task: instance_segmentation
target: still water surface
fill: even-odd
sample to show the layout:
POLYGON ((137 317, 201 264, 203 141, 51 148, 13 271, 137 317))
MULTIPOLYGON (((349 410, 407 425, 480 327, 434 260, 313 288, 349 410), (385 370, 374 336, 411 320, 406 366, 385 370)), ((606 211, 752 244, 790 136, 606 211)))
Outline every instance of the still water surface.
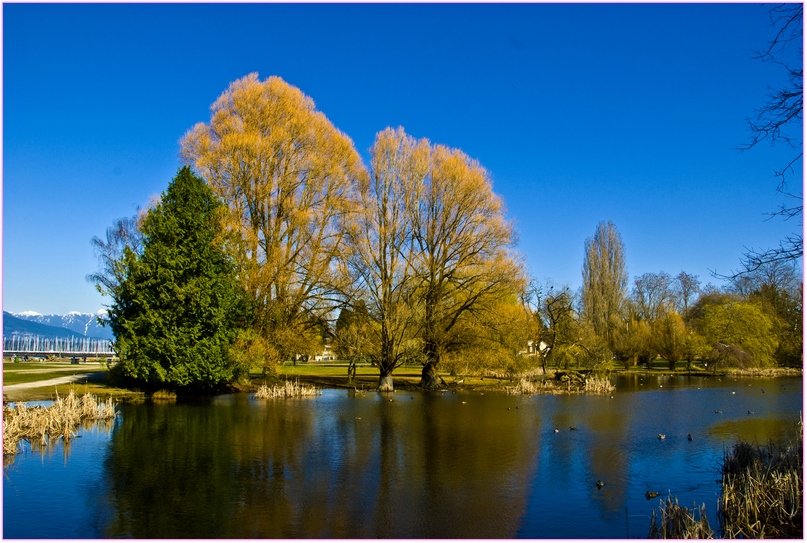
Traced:
POLYGON ((173 404, 123 405, 113 429, 85 429, 66 451, 61 443, 42 453, 27 449, 3 469, 3 536, 7 538, 389 538, 642 538, 648 535, 651 512, 669 492, 687 506, 705 503, 714 529, 720 464, 724 451, 739 438, 762 443, 793 437, 803 401, 801 379, 662 378, 635 376, 617 378, 614 396, 510 396, 490 392, 362 394, 327 389, 322 396, 307 399, 258 401, 244 394, 173 404), (646 500, 645 491, 659 491, 659 498, 646 500))

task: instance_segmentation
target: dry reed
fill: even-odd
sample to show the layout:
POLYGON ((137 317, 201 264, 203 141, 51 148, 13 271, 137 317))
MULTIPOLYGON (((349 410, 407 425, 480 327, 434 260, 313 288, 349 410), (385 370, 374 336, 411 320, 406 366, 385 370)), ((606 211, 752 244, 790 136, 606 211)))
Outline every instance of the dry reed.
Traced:
POLYGON ((803 538, 803 422, 799 421, 799 443, 778 447, 770 442, 767 447, 755 446, 740 441, 725 456, 722 469, 722 493, 718 505, 718 516, 724 538, 803 538))
MULTIPOLYGON (((798 422, 799 434, 797 443, 779 447, 770 442, 766 448, 740 441, 725 454, 722 467, 722 485, 717 514, 722 538, 758 538, 803 539, 803 419, 798 422)), ((694 512, 674 504, 669 498, 661 509, 661 522, 657 524, 655 510, 652 515, 650 538, 665 538, 712 537, 707 524, 699 525, 705 522, 705 506, 700 509, 700 520, 695 519, 694 512)))
POLYGON ((609 381, 611 379, 595 377, 590 377, 585 381, 584 392, 591 394, 609 394, 617 388, 609 381))
POLYGON ((802 368, 747 368, 743 369, 737 368, 732 368, 725 371, 730 375, 735 376, 768 377, 781 377, 790 376, 795 377, 802 376, 803 372, 802 368))
POLYGON ((34 447, 46 447, 53 440, 61 438, 66 442, 70 440, 81 425, 98 421, 112 421, 116 415, 115 408, 111 398, 103 401, 89 392, 78 398, 72 390, 63 399, 57 395, 55 402, 49 407, 31 406, 19 402, 15 407, 3 406, 3 456, 15 455, 19 450, 19 443, 24 440, 28 442, 34 447))
POLYGON ((257 391, 253 397, 257 399, 284 398, 289 398, 309 396, 321 395, 322 391, 318 388, 313 386, 302 385, 297 382, 286 381, 282 386, 274 385, 270 386, 263 384, 257 391))
POLYGON ((608 394, 614 391, 616 387, 612 385, 609 379, 605 379, 594 377, 590 377, 581 382, 563 381, 558 381, 550 379, 546 379, 539 381, 532 381, 527 378, 522 378, 516 387, 506 387, 507 394, 536 394, 540 393, 549 394, 608 394))
POLYGON ((151 395, 151 400, 168 401, 173 401, 177 400, 177 394, 174 392, 166 390, 158 390, 151 395))
POLYGON ((648 537, 653 538, 698 539, 710 539, 714 537, 714 533, 708 522, 705 505, 691 510, 680 506, 676 497, 674 502, 669 496, 665 501, 661 501, 660 512, 660 521, 657 522, 655 509, 652 514, 650 531, 648 537), (696 520, 696 512, 698 517, 696 520))

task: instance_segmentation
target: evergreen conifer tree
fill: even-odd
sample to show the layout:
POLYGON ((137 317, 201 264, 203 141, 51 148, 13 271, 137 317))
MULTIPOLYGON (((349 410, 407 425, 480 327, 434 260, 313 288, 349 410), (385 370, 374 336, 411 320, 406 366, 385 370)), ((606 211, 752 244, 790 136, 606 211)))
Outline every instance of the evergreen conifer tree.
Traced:
POLYGON ((236 335, 235 316, 239 305, 233 265, 225 252, 218 234, 218 218, 222 205, 208 185, 184 166, 169 185, 156 206, 148 211, 140 227, 143 235, 142 253, 138 254, 126 247, 122 259, 124 274, 109 311, 109 319, 121 360, 116 369, 125 380, 137 382, 146 388, 213 390, 234 378, 235 367, 227 352, 236 335))

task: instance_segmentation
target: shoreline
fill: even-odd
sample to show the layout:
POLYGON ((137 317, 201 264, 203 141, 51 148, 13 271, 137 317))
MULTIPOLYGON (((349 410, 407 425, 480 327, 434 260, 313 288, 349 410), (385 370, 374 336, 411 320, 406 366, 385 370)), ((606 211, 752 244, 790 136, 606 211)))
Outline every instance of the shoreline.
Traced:
MULTIPOLYGON (((51 400, 57 395, 64 395, 72 388, 83 387, 100 397, 111 397, 123 402, 142 402, 151 395, 138 390, 121 389, 107 384, 104 379, 104 372, 92 372, 52 379, 3 386, 3 402, 19 402, 51 400)), ((279 372, 273 379, 251 378, 249 384, 229 385, 224 393, 255 393, 262 384, 293 381, 323 389, 376 391, 378 384, 378 375, 360 374, 355 377, 353 383, 349 383, 347 375, 319 374, 299 374, 279 372)), ((716 373, 701 370, 693 372, 644 369, 614 370, 611 375, 677 376, 773 378, 782 377, 803 377, 803 370, 796 368, 770 368, 746 370, 729 369, 716 373)), ((496 376, 462 377, 451 377, 447 374, 442 376, 445 384, 439 390, 471 392, 478 391, 508 393, 520 383, 521 377, 510 379, 496 376)), ((411 391, 420 390, 420 371, 406 371, 399 375, 393 374, 395 391, 411 391)), ((556 372, 550 371, 545 378, 550 379, 556 372)), ((586 373, 590 370, 568 370, 586 373)), ((316 370, 315 365, 306 368, 316 370)), ((543 377, 540 373, 531 377, 543 377)))

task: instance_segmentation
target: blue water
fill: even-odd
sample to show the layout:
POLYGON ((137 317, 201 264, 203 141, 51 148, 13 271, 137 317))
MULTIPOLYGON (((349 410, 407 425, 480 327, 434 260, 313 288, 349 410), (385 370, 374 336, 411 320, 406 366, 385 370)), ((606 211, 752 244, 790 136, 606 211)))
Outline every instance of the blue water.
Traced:
POLYGON ((738 439, 768 443, 793 437, 803 402, 801 379, 634 378, 617 378, 617 391, 611 396, 510 396, 488 392, 364 394, 333 390, 309 399, 260 401, 243 394, 169 404, 122 405, 113 429, 83 429, 67 450, 61 442, 41 452, 26 446, 3 470, 3 536, 7 538, 217 537, 348 538, 644 538, 648 534, 651 513, 668 494, 690 507, 705 504, 714 530, 720 464, 725 450, 738 439), (660 493, 657 499, 645 499, 648 489, 660 493))

